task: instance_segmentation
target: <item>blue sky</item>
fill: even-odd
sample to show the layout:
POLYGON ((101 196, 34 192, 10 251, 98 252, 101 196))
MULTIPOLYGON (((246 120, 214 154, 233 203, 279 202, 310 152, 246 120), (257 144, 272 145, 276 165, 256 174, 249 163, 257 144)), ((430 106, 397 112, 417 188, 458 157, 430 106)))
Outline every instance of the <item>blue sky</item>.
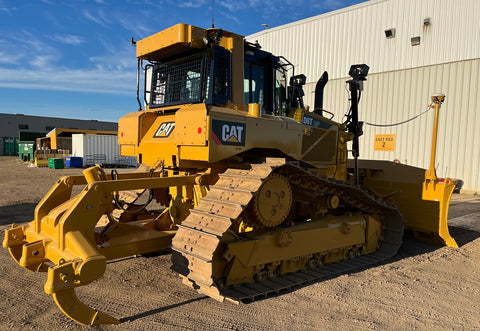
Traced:
MULTIPOLYGON (((185 1, 165 0, 30 0, 0 0, 0 113, 19 113, 31 115, 116 121, 124 114, 138 109, 136 98, 136 65, 135 48, 130 45, 130 37, 138 40, 178 23, 185 23, 207 28, 211 26, 212 12, 212 0, 189 0, 185 1)), ((274 27, 359 3, 365 0, 215 0, 214 13, 216 27, 244 35, 248 35, 264 29, 263 24, 274 27)))

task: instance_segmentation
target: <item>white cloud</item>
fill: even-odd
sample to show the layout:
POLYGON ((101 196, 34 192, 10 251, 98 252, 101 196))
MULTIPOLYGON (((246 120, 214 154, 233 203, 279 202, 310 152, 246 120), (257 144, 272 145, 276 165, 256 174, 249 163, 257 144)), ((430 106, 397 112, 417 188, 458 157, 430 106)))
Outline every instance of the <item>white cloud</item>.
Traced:
POLYGON ((180 7, 195 8, 201 7, 202 6, 206 4, 206 0, 197 0, 195 1, 184 1, 179 4, 180 7))
POLYGON ((85 64, 91 68, 72 68, 64 67, 65 63, 59 64, 62 57, 61 46, 54 42, 72 45, 78 45, 86 42, 82 37, 68 34, 59 34, 40 36, 35 32, 25 29, 0 37, 0 87, 9 88, 102 93, 132 95, 135 91, 136 81, 136 65, 135 48, 130 45, 128 35, 125 39, 124 43, 119 46, 117 42, 101 40, 104 51, 100 56, 90 56, 90 63, 85 64), (15 52, 9 50, 14 48, 15 52))
POLYGON ((18 9, 15 7, 8 7, 2 2, 4 1, 0 1, 0 13, 4 12, 2 13, 12 14, 13 10, 14 11, 18 9))
POLYGON ((109 41, 105 39, 100 39, 99 43, 100 42, 105 50, 104 54, 90 57, 89 61, 93 63, 96 68, 102 68, 110 70, 128 70, 134 72, 136 71, 136 48, 129 43, 130 40, 126 38, 123 44, 119 45, 117 44, 113 44, 109 41))
MULTIPOLYGON (((218 3, 222 6, 233 13, 241 11, 254 9, 267 17, 267 15, 275 15, 279 14, 288 15, 294 14, 297 8, 312 8, 326 10, 332 10, 344 7, 350 4, 348 0, 287 0, 279 1, 281 0, 250 0, 246 1, 232 0, 224 0, 218 3)), ((298 12, 304 12, 299 10, 298 12)), ((315 16, 315 13, 311 14, 315 16)))
MULTIPOLYGON (((134 95, 136 86, 136 64, 135 49, 125 40, 125 45, 120 47, 104 40, 100 40, 106 52, 100 56, 94 56, 89 59, 91 63, 89 69, 76 69, 55 65, 56 61, 62 56, 53 48, 45 49, 40 41, 33 37, 27 43, 19 44, 23 58, 18 58, 0 51, 0 64, 7 64, 4 68, 0 67, 0 87, 7 88, 29 89, 46 90, 101 93, 127 95, 134 95), (26 51, 27 46, 35 50, 43 48, 44 52, 26 51), (21 66, 11 66, 20 63, 29 64, 21 66)), ((0 46, 6 42, 0 39, 0 46)))
POLYGON ((22 52, 32 53, 41 54, 41 55, 50 53, 56 50, 49 44, 41 40, 37 35, 26 29, 22 30, 14 33, 8 34, 8 43, 14 44, 17 49, 17 52, 24 51, 22 52))
POLYGON ((228 10, 232 12, 235 12, 240 11, 246 9, 249 5, 246 4, 246 3, 238 1, 226 0, 221 2, 218 4, 224 7, 228 10))
POLYGON ((1 48, 0 64, 7 65, 18 64, 22 63, 24 65, 27 63, 36 67, 48 66, 52 62, 62 57, 61 54, 58 50, 42 40, 36 35, 28 30, 24 29, 13 33, 5 34, 4 39, 0 39, 0 50, 1 48))
POLYGON ((40 55, 33 57, 33 59, 29 61, 29 64, 32 66, 40 68, 45 68, 49 67, 51 63, 55 61, 57 58, 57 57, 50 55, 40 55))
POLYGON ((74 35, 67 34, 65 35, 56 35, 50 36, 51 39, 59 42, 65 44, 77 46, 85 42, 85 41, 82 37, 74 35))
POLYGON ((137 37, 141 37, 152 34, 156 31, 153 30, 145 24, 149 20, 141 20, 148 17, 143 9, 138 12, 141 15, 133 15, 136 13, 120 11, 115 9, 110 9, 106 7, 99 7, 92 11, 92 10, 83 9, 82 12, 83 17, 90 21, 91 21, 104 27, 113 27, 118 24, 125 29, 133 33, 137 37), (139 19, 139 17, 143 18, 139 19))
POLYGON ((22 55, 17 53, 13 54, 3 53, 5 52, 0 51, 0 64, 18 64, 23 56, 22 55))
POLYGON ((136 87, 136 77, 134 71, 113 71, 100 68, 86 70, 62 68, 56 68, 32 70, 22 68, 16 69, 12 69, 0 68, 0 87, 14 88, 65 91, 103 93, 114 94, 133 95, 136 87))
MULTIPOLYGON (((149 28, 155 24, 163 24, 172 19, 187 17, 197 13, 195 18, 209 20, 210 11, 200 14, 199 6, 210 9, 212 0, 134 0, 128 1, 131 11, 127 12, 113 2, 100 0, 79 2, 72 0, 62 3, 70 9, 59 23, 64 24, 66 19, 76 26, 97 24, 95 31, 90 35, 92 39, 104 33, 110 33, 100 41, 103 51, 89 49, 85 37, 68 33, 76 30, 63 30, 59 26, 57 31, 50 35, 38 35, 39 31, 22 27, 12 28, 12 33, 3 33, 0 42, 0 64, 7 68, 0 67, 0 87, 93 92, 131 95, 135 89, 136 75, 136 67, 135 48, 128 44, 131 34, 137 39, 157 32, 158 27, 149 28), (62 59, 62 45, 58 43, 69 45, 86 47, 84 58, 90 60, 86 64, 79 58, 59 64, 62 59), (89 69, 75 69, 62 67, 71 64, 91 67, 89 69), (171 15, 171 11, 177 11, 179 15, 171 15)), ((348 0, 216 0, 215 9, 223 17, 237 24, 248 23, 238 19, 246 14, 262 15, 263 23, 269 23, 267 17, 289 17, 301 9, 309 8, 315 16, 315 11, 325 7, 341 8, 348 0)), ((6 5, 0 0, 0 18, 16 9, 6 5)), ((55 5, 53 0, 41 0, 45 3, 55 5)))
POLYGON ((111 21, 108 18, 104 11, 101 8, 97 10, 95 14, 92 14, 91 12, 87 10, 83 10, 83 14, 85 18, 98 24, 107 27, 111 25, 111 21))
POLYGON ((233 21, 238 24, 241 24, 241 21, 236 17, 235 16, 223 11, 219 11, 219 12, 223 18, 225 18, 229 20, 233 21))
POLYGON ((151 29, 147 27, 137 20, 132 21, 129 17, 125 16, 117 16, 116 20, 117 20, 120 25, 125 29, 133 33, 136 37, 141 37, 150 35, 155 32, 151 29))
POLYGON ((343 0, 323 0, 325 1, 317 2, 313 3, 312 6, 314 9, 324 11, 330 11, 346 7, 350 5, 349 1, 343 0))
MULTIPOLYGON (((263 6, 267 5, 268 7, 271 3, 271 0, 249 0, 248 2, 251 7, 256 7, 263 6)), ((280 3, 277 1, 276 0, 276 4, 280 6, 283 4, 281 3, 280 3)), ((296 2, 298 3, 302 0, 298 0, 296 2)))

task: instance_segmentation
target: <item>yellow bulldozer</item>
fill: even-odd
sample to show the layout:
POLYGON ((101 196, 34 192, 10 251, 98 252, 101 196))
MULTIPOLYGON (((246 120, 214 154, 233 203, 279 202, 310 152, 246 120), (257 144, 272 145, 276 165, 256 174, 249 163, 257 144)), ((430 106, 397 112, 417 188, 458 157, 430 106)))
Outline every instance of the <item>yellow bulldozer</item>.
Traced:
MULTIPOLYGON (((33 221, 25 225, 13 225, 5 233, 3 244, 19 264, 28 270, 48 272, 45 288, 65 314, 80 324, 117 324, 120 320, 82 303, 75 294, 75 287, 87 285, 103 276, 109 259, 172 249, 172 268, 183 277, 183 283, 217 300, 245 301, 291 289, 295 286, 377 263, 394 256, 402 243, 404 229, 419 239, 456 246, 448 231, 447 221, 448 205, 454 186, 449 179, 438 181, 434 170, 435 136, 430 171, 387 161, 359 160, 358 140, 363 130, 358 118, 358 97, 368 73, 368 65, 353 65, 350 69, 351 108, 344 123, 336 123, 323 107, 323 89, 329 78, 325 72, 319 79, 315 93, 315 107, 310 111, 303 103, 305 76, 295 74, 293 65, 286 59, 262 50, 259 45, 246 42, 242 36, 215 28, 205 29, 183 24, 178 24, 137 42, 138 78, 144 77, 144 89, 137 88, 139 110, 125 115, 119 121, 118 140, 122 156, 136 156, 143 170, 128 173, 106 172, 99 166, 86 169, 83 176, 68 176, 60 178, 36 207, 33 221), (348 161, 348 142, 352 142, 353 159, 348 161), (74 187, 79 193, 72 196, 74 187), (143 100, 138 96, 143 89, 143 100)), ((434 134, 443 95, 432 97, 432 106, 436 112, 434 134)))

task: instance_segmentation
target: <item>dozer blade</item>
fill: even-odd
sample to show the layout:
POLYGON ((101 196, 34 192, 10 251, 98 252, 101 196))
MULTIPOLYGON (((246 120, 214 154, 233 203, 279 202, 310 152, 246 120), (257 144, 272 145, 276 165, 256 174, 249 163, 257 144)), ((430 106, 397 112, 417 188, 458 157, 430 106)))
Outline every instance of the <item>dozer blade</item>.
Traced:
POLYGON ((404 217, 406 233, 411 233, 418 240, 430 243, 458 247, 455 241, 450 235, 448 229, 448 209, 454 185, 450 182, 444 184, 440 182, 425 184, 425 170, 420 168, 405 165, 387 161, 365 160, 359 160, 359 169, 363 177, 363 187, 386 201, 396 205, 404 217))
POLYGON ((429 169, 425 171, 425 178, 422 190, 422 200, 434 201, 439 203, 439 217, 438 228, 435 229, 442 242, 448 246, 457 248, 458 246, 454 239, 449 234, 447 222, 450 199, 455 186, 449 178, 445 179, 442 183, 437 177, 435 167, 436 146, 438 126, 440 105, 445 101, 445 95, 441 94, 438 94, 431 97, 433 105, 429 106, 435 109, 431 156, 430 165, 429 169))
POLYGON ((113 192, 142 189, 150 189, 175 186, 193 186, 198 176, 177 176, 152 178, 150 173, 139 173, 119 174, 115 180, 105 174, 99 166, 84 170, 84 176, 76 176, 62 177, 51 189, 36 207, 34 220, 26 225, 18 226, 12 223, 12 228, 5 231, 3 246, 8 248, 13 258, 23 267, 29 270, 48 272, 45 288, 45 293, 52 294, 57 305, 66 315, 76 322, 83 325, 114 324, 121 323, 118 319, 97 310, 81 302, 75 294, 75 287, 87 285, 101 277, 105 272, 107 260, 122 257, 159 251, 168 249, 175 231, 168 228, 159 228, 154 220, 138 220, 127 223, 113 222, 101 235, 94 230, 100 219, 114 210, 113 192), (73 185, 83 185, 84 189, 76 196, 71 197, 73 185))
POLYGON ((432 180, 426 179, 423 185, 422 196, 423 200, 434 201, 439 203, 439 213, 438 230, 439 241, 443 241, 444 244, 450 247, 459 248, 454 238, 451 237, 448 228, 447 220, 448 218, 448 212, 451 196, 455 188, 455 184, 447 177, 442 183, 438 179, 432 180))

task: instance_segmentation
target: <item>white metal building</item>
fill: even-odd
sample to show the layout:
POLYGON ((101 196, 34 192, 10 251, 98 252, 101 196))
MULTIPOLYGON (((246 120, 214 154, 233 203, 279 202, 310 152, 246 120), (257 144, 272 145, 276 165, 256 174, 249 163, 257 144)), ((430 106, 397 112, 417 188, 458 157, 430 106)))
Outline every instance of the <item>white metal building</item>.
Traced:
MULTIPOLYGON (((341 121, 349 105, 345 84, 351 64, 367 63, 370 69, 359 106, 359 119, 368 123, 389 124, 401 122, 425 111, 432 95, 442 93, 446 95, 446 100, 441 109, 437 147, 437 176, 460 178, 464 181, 463 190, 480 192, 480 90, 480 0, 372 0, 357 5, 274 28, 267 29, 247 37, 250 42, 258 41, 264 50, 283 56, 295 65, 295 74, 304 73, 307 77, 305 104, 313 106, 315 82, 326 69, 329 74, 329 82, 325 89, 324 108, 335 114, 334 120, 341 121)), ((360 159, 398 160, 402 163, 425 168, 429 167, 433 124, 433 110, 403 125, 384 127, 364 125, 364 134, 360 139, 360 159), (374 151, 374 138, 376 134, 395 134, 394 151, 374 151)))

